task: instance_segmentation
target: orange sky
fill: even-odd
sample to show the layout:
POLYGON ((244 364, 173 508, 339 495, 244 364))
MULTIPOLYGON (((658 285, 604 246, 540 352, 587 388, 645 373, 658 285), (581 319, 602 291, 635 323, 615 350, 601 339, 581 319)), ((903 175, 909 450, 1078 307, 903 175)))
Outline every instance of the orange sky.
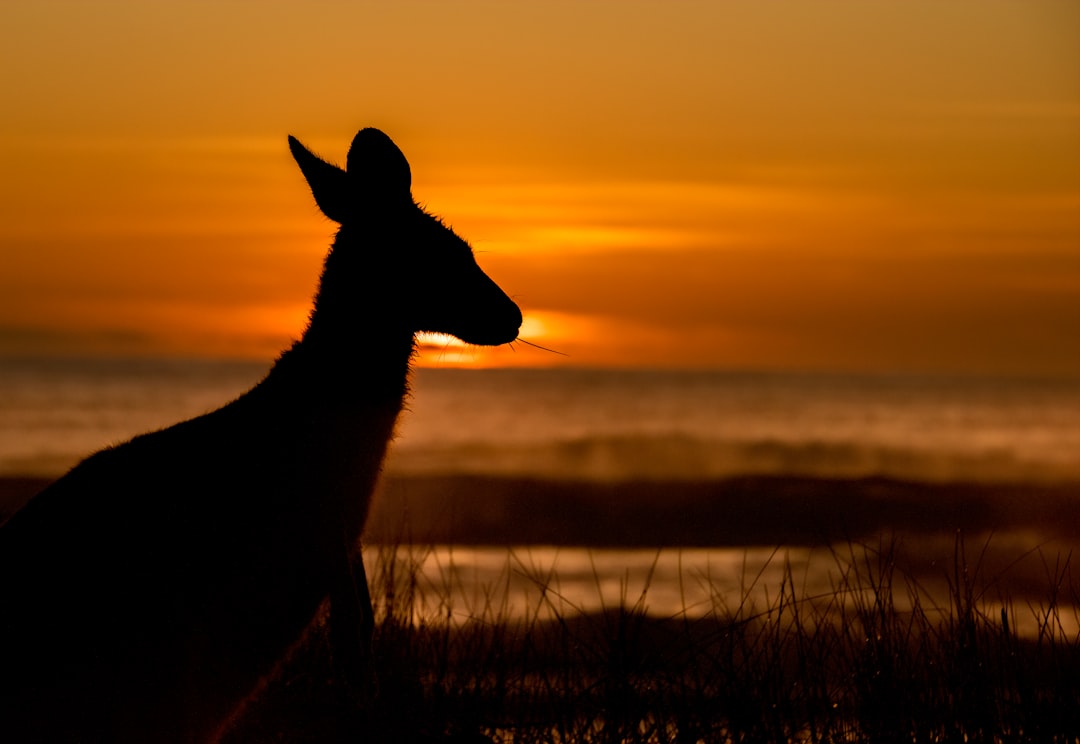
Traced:
POLYGON ((128 2, 41 2, 0 4, 0 355, 109 353, 253 356, 268 358, 300 332, 333 226, 319 216, 285 146, 288 132, 338 161, 359 126, 379 125, 401 145, 413 166, 415 196, 472 242, 485 269, 524 306, 525 338, 566 353, 566 358, 522 347, 477 351, 440 346, 424 363, 619 365, 1080 375, 1080 4, 1067 2, 382 3, 128 2))

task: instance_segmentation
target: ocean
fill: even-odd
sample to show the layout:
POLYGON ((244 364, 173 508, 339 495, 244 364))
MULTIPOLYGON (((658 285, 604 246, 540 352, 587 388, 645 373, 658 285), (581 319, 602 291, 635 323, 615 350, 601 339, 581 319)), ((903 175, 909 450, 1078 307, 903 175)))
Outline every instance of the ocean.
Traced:
MULTIPOLYGON (((452 574, 461 608, 482 601, 493 585, 505 584, 524 597, 538 575, 558 582, 560 600, 586 612, 649 596, 650 611, 670 614, 708 607, 721 595, 746 603, 748 575, 761 601, 793 569, 808 593, 827 595, 836 580, 838 546, 892 544, 891 554, 925 586, 948 592, 944 569, 954 562, 958 535, 980 555, 981 566, 997 578, 1008 572, 1010 597, 1042 597, 1047 556, 1065 555, 1080 544, 1080 381, 892 375, 557 369, 477 370, 418 368, 365 535, 374 561, 387 544, 428 545, 413 561, 435 585, 452 574)), ((86 359, 10 359, 0 361, 0 481, 7 483, 8 512, 31 486, 58 476, 96 449, 216 408, 258 383, 270 364, 225 361, 86 359)))
MULTIPOLYGON (((421 368, 414 372, 412 396, 393 445, 388 472, 402 474, 466 474, 609 481, 652 479, 696 481, 746 475, 801 475, 828 478, 879 476, 922 482, 1080 482, 1080 381, 873 375, 558 369, 484 370, 421 368)), ((260 381, 270 363, 192 360, 0 359, 0 475, 58 476, 94 450, 217 408, 260 381)))

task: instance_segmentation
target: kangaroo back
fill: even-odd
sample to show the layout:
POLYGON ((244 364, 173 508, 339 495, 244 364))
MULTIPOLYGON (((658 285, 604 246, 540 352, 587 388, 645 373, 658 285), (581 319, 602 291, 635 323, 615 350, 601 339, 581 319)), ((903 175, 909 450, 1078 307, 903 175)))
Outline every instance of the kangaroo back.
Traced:
POLYGON ((292 137, 288 144, 323 214, 341 225, 326 260, 308 327, 255 388, 218 410, 93 454, 33 499, 0 528, 0 740, 66 742, 202 742, 215 740, 231 715, 302 634, 323 602, 348 572, 395 421, 403 404, 416 331, 439 331, 475 344, 503 344, 515 339, 522 319, 518 308, 479 268, 467 243, 413 202, 409 164, 395 144, 379 130, 363 129, 354 138, 344 170, 319 159, 292 137))

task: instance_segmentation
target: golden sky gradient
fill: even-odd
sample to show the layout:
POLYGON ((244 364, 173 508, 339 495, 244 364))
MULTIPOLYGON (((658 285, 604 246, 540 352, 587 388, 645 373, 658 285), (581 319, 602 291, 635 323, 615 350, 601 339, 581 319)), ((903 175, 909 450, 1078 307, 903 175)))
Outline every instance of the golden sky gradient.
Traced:
POLYGON ((0 4, 0 354, 172 354, 271 357, 302 328, 333 225, 319 215, 285 145, 289 133, 339 163, 359 126, 380 126, 396 140, 413 164, 415 197, 472 242, 485 269, 524 307, 524 337, 568 356, 522 347, 464 351, 436 340, 424 363, 617 365, 1080 375, 1080 4, 1073 2, 542 2, 43 2, 0 4))

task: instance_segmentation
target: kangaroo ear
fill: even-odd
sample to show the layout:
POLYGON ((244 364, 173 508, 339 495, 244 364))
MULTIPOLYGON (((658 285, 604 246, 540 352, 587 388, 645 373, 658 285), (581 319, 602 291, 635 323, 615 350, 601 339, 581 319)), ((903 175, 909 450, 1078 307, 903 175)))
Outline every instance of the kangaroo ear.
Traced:
POLYGON ((346 170, 356 192, 364 198, 380 201, 392 201, 407 199, 411 202, 411 173, 409 165, 403 153, 387 135, 375 128, 364 128, 357 133, 351 145, 347 158, 346 170))
POLYGON ((351 191, 349 180, 345 171, 317 157, 294 137, 289 135, 288 140, 291 152, 301 170, 311 189, 316 202, 322 212, 329 218, 339 223, 345 222, 350 212, 351 191))

